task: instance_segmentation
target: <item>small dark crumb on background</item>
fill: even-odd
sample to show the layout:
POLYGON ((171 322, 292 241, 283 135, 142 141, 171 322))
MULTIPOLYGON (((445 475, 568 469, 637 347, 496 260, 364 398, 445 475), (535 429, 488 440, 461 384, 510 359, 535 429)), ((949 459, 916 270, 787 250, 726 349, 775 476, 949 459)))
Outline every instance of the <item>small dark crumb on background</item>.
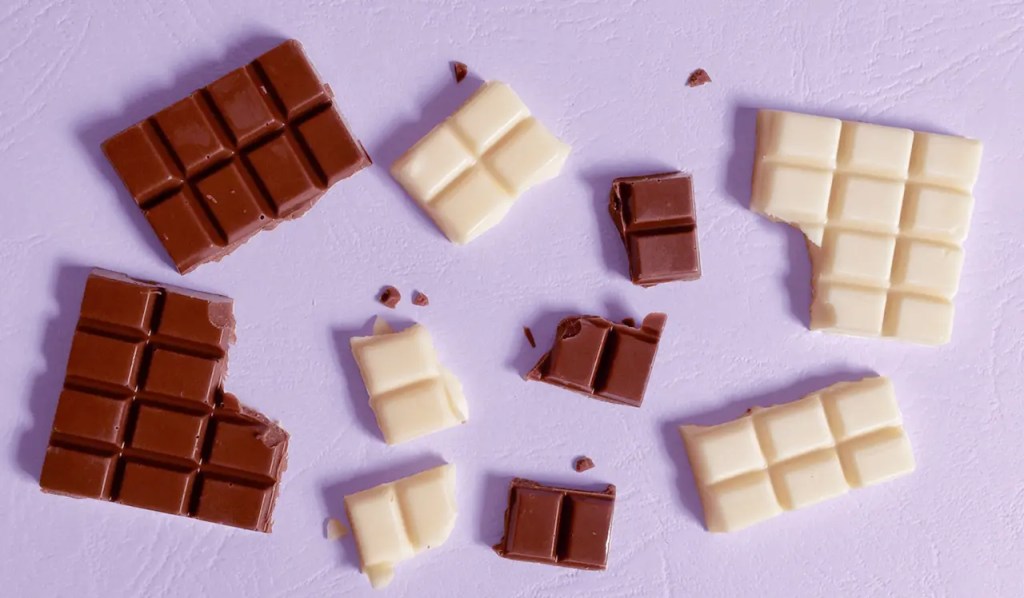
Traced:
POLYGON ((636 328, 636 323, 635 319, 631 317, 627 317, 622 320, 622 323, 627 326, 636 328))
POLYGON ((382 290, 378 298, 379 302, 389 308, 394 308, 401 301, 401 295, 397 288, 388 284, 382 290))
POLYGON ((524 326, 523 328, 524 334, 527 340, 532 348, 536 348, 536 343, 532 332, 530 328, 524 326))
POLYGON ((584 472, 591 469, 595 467, 595 465, 592 459, 584 456, 576 459, 574 466, 575 472, 584 472))
POLYGON ((451 64, 453 71, 454 76, 456 83, 460 83, 464 80, 468 73, 468 68, 466 64, 454 60, 451 64))
POLYGON ((692 87, 700 86, 711 82, 712 80, 707 72, 703 68, 698 68, 689 75, 687 82, 687 86, 692 87))
POLYGON ((427 295, 419 291, 414 291, 412 299, 412 303, 417 306, 425 306, 429 305, 429 299, 427 295))

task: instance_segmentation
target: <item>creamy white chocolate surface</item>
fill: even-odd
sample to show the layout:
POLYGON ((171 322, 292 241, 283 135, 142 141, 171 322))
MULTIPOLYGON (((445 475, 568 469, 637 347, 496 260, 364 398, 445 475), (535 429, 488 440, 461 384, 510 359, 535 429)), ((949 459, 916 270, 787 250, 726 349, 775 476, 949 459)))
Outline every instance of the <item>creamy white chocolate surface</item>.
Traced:
POLYGON ((846 493, 849 489, 872 485, 912 472, 916 464, 904 429, 891 382, 882 376, 854 382, 838 383, 793 402, 764 408, 756 407, 739 419, 713 426, 684 425, 680 428, 704 508, 707 530, 714 532, 736 531, 789 510, 801 508, 846 493))
POLYGON ((458 244, 467 243, 500 222, 518 197, 536 184, 557 176, 569 153, 570 147, 552 135, 530 112, 513 90, 504 83, 493 81, 486 83, 447 119, 436 127, 392 164, 391 173, 407 192, 430 216, 449 239, 458 244))
POLYGON ((936 345, 947 343, 951 334, 954 309, 952 301, 958 289, 963 258, 962 244, 968 231, 973 203, 972 189, 977 178, 982 149, 980 141, 796 113, 763 110, 758 114, 757 141, 751 206, 755 211, 798 227, 806 235, 812 264, 814 297, 811 308, 810 328, 855 335, 891 337, 913 342, 936 345))
POLYGON ((394 568, 397 563, 411 558, 423 551, 444 544, 453 529, 457 511, 455 500, 455 465, 446 464, 407 477, 346 496, 344 500, 349 521, 358 548, 363 572, 367 574, 372 587, 381 588, 389 584, 394 575, 394 568))
POLYGON ((381 317, 374 323, 374 335, 365 337, 353 337, 350 342, 353 353, 370 398, 370 403, 385 441, 392 445, 410 440, 464 423, 468 420, 468 406, 460 383, 450 371, 440 365, 428 331, 421 325, 417 324, 395 333, 381 317))

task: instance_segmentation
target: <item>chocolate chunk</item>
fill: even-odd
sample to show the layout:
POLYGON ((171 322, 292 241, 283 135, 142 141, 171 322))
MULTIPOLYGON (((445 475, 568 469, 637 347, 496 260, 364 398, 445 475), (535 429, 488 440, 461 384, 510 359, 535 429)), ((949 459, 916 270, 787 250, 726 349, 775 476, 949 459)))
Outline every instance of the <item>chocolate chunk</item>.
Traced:
POLYGON ((394 309, 401 300, 401 295, 399 291, 395 286, 387 285, 382 290, 378 298, 379 302, 389 308, 394 309))
POLYGON ((527 375, 527 379, 541 381, 605 401, 639 407, 642 403, 647 383, 667 316, 662 313, 650 313, 644 320, 639 329, 611 322, 598 316, 577 316, 565 318, 559 323, 553 348, 544 355, 527 375))
POLYGON ((504 558, 590 570, 602 570, 606 568, 610 534, 615 498, 615 487, 609 484, 603 492, 595 492, 547 486, 529 480, 517 478, 513 480, 510 486, 508 507, 505 514, 505 531, 501 542, 493 547, 496 553, 504 558))
POLYGON ((574 464, 574 468, 576 472, 584 472, 594 468, 595 465, 592 459, 584 456, 577 459, 574 464))
POLYGON ((456 83, 460 83, 464 80, 468 73, 468 68, 466 64, 454 60, 451 64, 453 71, 453 73, 456 83))
POLYGON ((698 68, 690 74, 687 80, 687 86, 692 87, 700 86, 711 82, 712 81, 708 73, 703 68, 698 68))
POLYGON ((529 327, 524 326, 523 329, 525 335, 528 342, 532 348, 536 348, 536 343, 532 331, 529 327))
POLYGON ((291 39, 247 64, 104 142, 102 149, 182 274, 206 262, 219 260, 258 232, 307 212, 331 185, 371 165, 371 159, 343 121, 328 89, 316 74, 298 42, 291 39))
POLYGON ((427 295, 419 291, 414 291, 412 301, 413 304, 417 306, 425 306, 429 305, 429 299, 427 295))
POLYGON ((281 475, 286 465, 288 434, 259 413, 240 404, 236 397, 223 391, 228 344, 233 338, 232 302, 228 298, 134 280, 123 275, 96 270, 89 277, 70 354, 64 388, 60 396, 40 480, 43 491, 77 497, 95 498, 269 533, 281 475))
POLYGON ((692 281, 700 278, 701 273, 691 176, 676 172, 614 179, 608 210, 624 242, 629 263, 630 276, 634 284, 646 287, 670 281, 692 281))

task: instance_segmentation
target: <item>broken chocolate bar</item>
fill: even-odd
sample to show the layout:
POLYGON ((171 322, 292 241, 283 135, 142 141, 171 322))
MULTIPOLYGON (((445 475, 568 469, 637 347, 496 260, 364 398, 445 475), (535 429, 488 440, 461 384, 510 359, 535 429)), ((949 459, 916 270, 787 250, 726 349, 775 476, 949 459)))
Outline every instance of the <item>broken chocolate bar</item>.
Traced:
POLYGON ((43 491, 71 496, 100 499, 269 533, 281 475, 285 467, 288 436, 284 430, 222 390, 229 342, 233 341, 234 325, 231 299, 137 280, 96 269, 88 280, 71 349, 63 392, 60 396, 40 480, 43 491))
POLYGON ((528 380, 537 380, 584 394, 593 398, 637 407, 641 405, 660 339, 667 317, 664 313, 651 313, 645 317, 640 328, 617 324, 597 316, 577 316, 565 318, 559 323, 552 349, 541 358, 527 376, 528 380))

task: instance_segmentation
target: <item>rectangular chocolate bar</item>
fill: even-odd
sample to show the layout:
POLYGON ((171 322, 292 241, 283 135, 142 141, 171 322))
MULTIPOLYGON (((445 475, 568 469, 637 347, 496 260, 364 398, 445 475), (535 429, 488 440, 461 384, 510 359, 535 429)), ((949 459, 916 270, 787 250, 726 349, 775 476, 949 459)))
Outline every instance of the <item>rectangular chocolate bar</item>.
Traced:
POLYGON ((617 324, 598 316, 577 316, 565 318, 559 323, 552 349, 544 355, 527 375, 528 380, 537 380, 603 400, 637 407, 641 405, 660 339, 667 317, 664 313, 651 313, 646 316, 639 328, 624 324, 617 324))
POLYGON ((700 278, 701 271, 692 183, 691 176, 678 172, 618 178, 613 181, 609 205, 609 212, 624 242, 629 263, 629 272, 633 283, 645 287, 672 281, 692 281, 700 278))
POLYGON ((181 273, 185 273, 205 262, 219 260, 256 233, 306 213, 329 187, 371 164, 369 156, 345 124, 334 103, 330 88, 321 82, 297 41, 290 40, 267 52, 248 65, 231 72, 180 101, 107 140, 102 148, 181 273))
POLYGON ((616 492, 614 485, 608 485, 604 491, 596 492, 547 486, 525 479, 515 478, 510 485, 509 501, 505 516, 505 531, 501 542, 494 546, 496 553, 504 558, 590 570, 605 570, 607 563, 610 534, 616 492))
POLYGON ((288 433, 262 415, 246 407, 222 389, 229 342, 233 341, 234 319, 229 298, 135 280, 119 274, 94 269, 87 283, 40 481, 43 491, 76 497, 95 498, 269 533, 281 474, 285 467, 288 433))

